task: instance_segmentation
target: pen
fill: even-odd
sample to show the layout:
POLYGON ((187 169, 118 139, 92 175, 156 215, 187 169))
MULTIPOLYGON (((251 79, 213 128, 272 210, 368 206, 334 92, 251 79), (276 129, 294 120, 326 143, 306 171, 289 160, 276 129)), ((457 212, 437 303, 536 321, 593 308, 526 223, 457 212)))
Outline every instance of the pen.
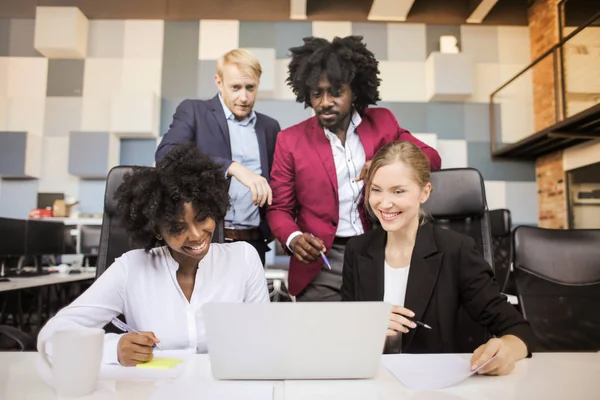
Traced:
MULTIPOLYGON (((329 269, 331 270, 332 269, 330 263, 328 259, 325 255, 323 251, 320 251, 321 256, 328 268, 329 269)), ((313 237, 315 236, 311 233, 310 232, 311 237, 313 237)))
MULTIPOLYGON (((115 317, 111 318, 111 323, 118 328, 123 331, 128 332, 139 333, 140 332, 130 327, 122 321, 115 317)), ((153 348, 160 350, 160 349, 156 343, 153 343, 153 348)))
POLYGON ((430 326, 420 321, 416 320, 414 321, 413 322, 419 326, 429 329, 433 329, 430 326))

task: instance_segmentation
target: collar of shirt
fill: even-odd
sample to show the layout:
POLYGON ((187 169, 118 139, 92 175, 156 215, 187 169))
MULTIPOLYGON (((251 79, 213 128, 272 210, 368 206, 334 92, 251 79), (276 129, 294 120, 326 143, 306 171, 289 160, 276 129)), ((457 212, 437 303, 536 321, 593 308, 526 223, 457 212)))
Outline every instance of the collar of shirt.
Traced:
POLYGON ((256 115, 253 109, 250 114, 244 120, 240 121, 236 120, 233 113, 225 104, 220 93, 217 95, 219 99, 224 111, 226 119, 242 126, 247 126, 251 124, 253 126, 256 120, 256 115))
MULTIPOLYGON (((352 116, 350 122, 347 133, 354 132, 358 126, 362 121, 362 119, 359 114, 356 110, 353 110, 352 116)), ((324 131, 326 136, 330 141, 336 139, 337 135, 326 128, 324 128, 324 131)))

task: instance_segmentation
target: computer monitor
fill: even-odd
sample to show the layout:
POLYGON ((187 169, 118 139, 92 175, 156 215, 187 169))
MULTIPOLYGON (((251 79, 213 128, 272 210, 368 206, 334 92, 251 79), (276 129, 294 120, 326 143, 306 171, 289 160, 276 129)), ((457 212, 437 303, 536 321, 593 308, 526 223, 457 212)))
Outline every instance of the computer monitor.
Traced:
POLYGON ((26 236, 26 220, 4 218, 0 218, 0 257, 19 256, 24 255, 26 252, 25 246, 26 236))
POLYGON ((64 225, 62 222, 54 221, 46 221, 31 219, 27 221, 26 238, 26 255, 38 256, 45 255, 56 255, 63 254, 64 250, 64 225))

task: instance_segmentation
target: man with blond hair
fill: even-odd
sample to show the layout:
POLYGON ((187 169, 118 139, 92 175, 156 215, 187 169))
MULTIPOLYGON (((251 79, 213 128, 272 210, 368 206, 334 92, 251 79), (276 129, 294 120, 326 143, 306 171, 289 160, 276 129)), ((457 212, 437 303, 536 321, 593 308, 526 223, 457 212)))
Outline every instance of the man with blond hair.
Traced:
POLYGON ((226 175, 231 178, 229 190, 232 205, 225 218, 225 237, 227 241, 245 241, 256 247, 264 266, 268 240, 271 235, 265 218, 265 207, 272 202, 272 194, 269 182, 276 138, 281 126, 276 120, 253 110, 262 72, 258 59, 249 51, 242 49, 234 49, 223 55, 217 62, 215 81, 219 93, 210 100, 184 100, 177 108, 168 132, 164 135, 155 155, 156 162, 161 160, 176 144, 194 142, 204 152, 223 164, 226 175))

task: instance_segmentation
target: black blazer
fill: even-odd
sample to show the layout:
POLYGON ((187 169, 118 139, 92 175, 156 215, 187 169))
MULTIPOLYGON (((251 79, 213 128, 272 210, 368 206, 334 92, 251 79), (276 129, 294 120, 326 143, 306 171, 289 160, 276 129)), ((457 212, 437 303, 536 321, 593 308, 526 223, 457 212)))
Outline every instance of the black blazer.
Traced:
MULTIPOLYGON (((456 317, 462 305, 469 315, 496 336, 512 334, 523 340, 531 352, 533 334, 529 325, 500 292, 492 270, 483 257, 476 249, 474 240, 470 237, 426 223, 419 228, 412 256, 405 298, 405 307, 413 311, 417 319, 431 326, 432 330, 418 327, 405 334, 402 341, 402 351, 406 353, 456 353, 456 317)), ((384 262, 387 233, 380 227, 350 240, 347 245, 344 259, 342 293, 342 301, 384 301, 384 262)))
MULTIPOLYGON (((155 153, 155 161, 160 161, 176 144, 194 142, 201 151, 211 156, 218 162, 223 164, 225 172, 232 162, 231 144, 227 121, 218 95, 209 100, 184 100, 177 108, 168 132, 163 137, 155 153)), ((258 141, 262 174, 269 182, 277 135, 280 130, 280 125, 276 120, 266 115, 256 112, 255 130, 258 141)), ((265 207, 261 207, 261 222, 260 227, 265 239, 269 236, 270 232, 266 222, 265 207)))

